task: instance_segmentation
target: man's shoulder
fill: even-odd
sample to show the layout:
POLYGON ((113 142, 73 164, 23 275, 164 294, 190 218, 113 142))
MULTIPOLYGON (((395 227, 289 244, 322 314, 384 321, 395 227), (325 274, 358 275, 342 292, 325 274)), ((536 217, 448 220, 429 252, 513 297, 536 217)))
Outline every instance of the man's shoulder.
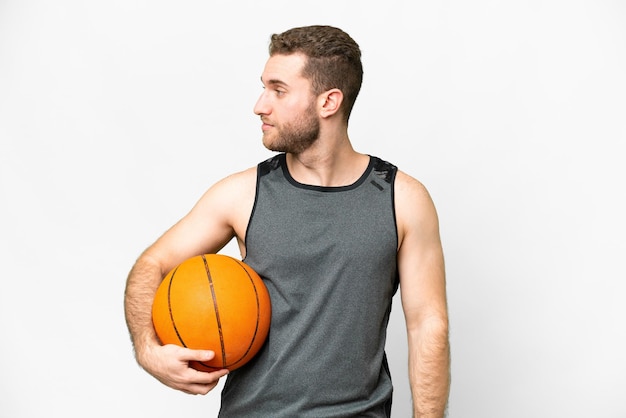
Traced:
POLYGON ((210 187, 205 196, 213 200, 221 201, 224 206, 230 201, 236 202, 249 196, 254 196, 256 186, 257 170, 257 165, 243 170, 232 173, 218 181, 210 187))
POLYGON ((430 193, 426 186, 421 181, 401 170, 398 170, 396 176, 394 184, 395 204, 400 216, 406 215, 412 217, 416 216, 416 214, 422 214, 430 211, 434 204, 430 193))
POLYGON ((424 229, 422 225, 428 225, 432 226, 438 224, 437 213, 434 203, 429 192, 426 187, 422 182, 403 171, 399 170, 396 177, 395 186, 395 194, 394 198, 399 229, 402 236, 411 230, 420 231, 424 229))

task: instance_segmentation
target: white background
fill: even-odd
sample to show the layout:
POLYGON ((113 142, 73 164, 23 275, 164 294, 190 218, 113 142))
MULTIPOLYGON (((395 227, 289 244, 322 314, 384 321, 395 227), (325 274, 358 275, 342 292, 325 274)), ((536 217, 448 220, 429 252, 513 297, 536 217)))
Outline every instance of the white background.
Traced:
MULTIPOLYGON (((0 0, 0 252, 2 271, 0 294, 0 417, 211 417, 219 408, 219 392, 193 398, 165 387, 135 365, 123 317, 123 291, 127 273, 140 252, 190 209, 206 188, 226 174, 252 166, 271 155, 261 145, 259 120, 252 113, 271 33, 307 24, 332 24, 347 30, 362 47, 366 78, 351 121, 350 135, 357 150, 385 158, 426 184, 437 204, 446 256, 453 368, 450 418, 626 417, 625 235, 626 43, 626 4, 616 0, 443 1, 276 1, 0 0)), ((387 348, 395 381, 394 418, 409 416, 405 337, 400 304, 396 299, 387 348)))

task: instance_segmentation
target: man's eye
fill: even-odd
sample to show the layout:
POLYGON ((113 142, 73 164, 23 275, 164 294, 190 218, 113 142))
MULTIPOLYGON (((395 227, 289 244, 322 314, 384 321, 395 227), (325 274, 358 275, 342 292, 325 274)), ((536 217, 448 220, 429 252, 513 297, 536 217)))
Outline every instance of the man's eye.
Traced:
POLYGON ((275 90, 275 94, 278 96, 281 96, 285 94, 285 91, 280 90, 276 89, 278 90, 275 90))

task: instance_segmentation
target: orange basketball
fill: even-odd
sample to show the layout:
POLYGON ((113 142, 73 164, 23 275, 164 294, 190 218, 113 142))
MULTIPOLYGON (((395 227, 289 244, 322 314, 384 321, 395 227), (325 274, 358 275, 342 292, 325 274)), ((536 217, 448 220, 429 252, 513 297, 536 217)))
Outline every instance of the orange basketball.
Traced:
POLYGON ((167 274, 157 290, 152 309, 152 317, 155 330, 162 344, 175 344, 193 349, 207 349, 215 352, 215 358, 208 362, 192 362, 191 366, 201 371, 212 371, 223 369, 234 370, 242 366, 255 356, 263 344, 268 334, 271 317, 271 305, 268 291, 258 274, 245 263, 229 256, 217 254, 207 254, 189 258, 167 274))

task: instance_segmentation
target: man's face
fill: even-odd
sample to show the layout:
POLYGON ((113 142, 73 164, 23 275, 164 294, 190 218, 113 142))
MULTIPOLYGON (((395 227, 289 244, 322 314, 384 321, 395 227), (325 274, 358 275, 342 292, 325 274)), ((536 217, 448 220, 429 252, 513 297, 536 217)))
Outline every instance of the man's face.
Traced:
POLYGON ((307 58, 300 54, 292 54, 290 55, 275 55, 269 58, 267 62, 261 78, 264 90, 254 108, 254 112, 262 118, 263 146, 273 151, 293 153, 300 153, 310 147, 318 139, 320 127, 317 110, 316 98, 311 94, 311 82, 300 74, 307 58))

